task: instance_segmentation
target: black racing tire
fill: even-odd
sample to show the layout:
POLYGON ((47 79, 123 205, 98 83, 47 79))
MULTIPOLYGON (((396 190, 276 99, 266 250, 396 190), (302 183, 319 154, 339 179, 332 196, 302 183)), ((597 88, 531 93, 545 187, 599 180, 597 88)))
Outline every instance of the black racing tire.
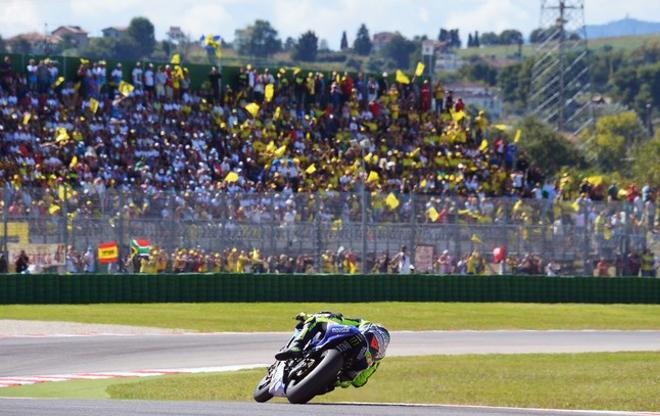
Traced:
POLYGON ((266 374, 260 381, 257 385, 253 393, 253 397, 255 401, 261 403, 269 401, 273 396, 273 395, 269 393, 270 384, 271 380, 269 376, 271 374, 266 374))
POLYGON ((341 352, 335 349, 325 350, 321 355, 321 360, 315 368, 304 378, 297 382, 291 382, 287 385, 286 394, 288 401, 293 404, 304 404, 319 394, 326 392, 329 386, 335 382, 338 374, 344 366, 344 360, 341 352))

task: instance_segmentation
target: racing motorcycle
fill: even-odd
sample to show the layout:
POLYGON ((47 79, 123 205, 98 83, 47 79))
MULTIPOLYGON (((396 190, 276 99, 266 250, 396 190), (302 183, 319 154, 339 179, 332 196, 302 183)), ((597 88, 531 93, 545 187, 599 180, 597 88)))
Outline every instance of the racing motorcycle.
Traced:
MULTIPOLYGON (((290 403, 299 404, 304 404, 316 396, 324 394, 334 390, 336 382, 351 379, 345 375, 352 366, 353 362, 365 353, 367 346, 366 338, 357 328, 333 323, 328 323, 325 331, 320 331, 302 348, 302 356, 284 361, 277 361, 268 368, 267 373, 256 386, 252 397, 258 402, 265 402, 274 397, 286 397, 290 403)), ((289 347, 301 330, 298 326, 283 350, 289 347)))

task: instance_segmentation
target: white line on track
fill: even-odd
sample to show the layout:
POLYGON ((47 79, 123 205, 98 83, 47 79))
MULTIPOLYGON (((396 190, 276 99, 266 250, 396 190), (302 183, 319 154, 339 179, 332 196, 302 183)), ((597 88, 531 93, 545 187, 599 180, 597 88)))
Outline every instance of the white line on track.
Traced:
POLYGON ((0 388, 11 387, 21 385, 29 385, 50 382, 55 382, 81 380, 93 380, 123 378, 133 378, 159 376, 182 374, 192 374, 218 372, 227 372, 267 367, 267 364, 251 364, 249 365, 241 365, 191 368, 163 369, 158 369, 127 371, 99 372, 41 376, 14 376, 0 377, 0 388))

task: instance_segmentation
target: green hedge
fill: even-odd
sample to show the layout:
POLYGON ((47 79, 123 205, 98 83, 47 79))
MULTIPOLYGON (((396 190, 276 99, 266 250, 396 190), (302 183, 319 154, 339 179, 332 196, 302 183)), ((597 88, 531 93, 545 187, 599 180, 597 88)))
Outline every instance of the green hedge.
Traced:
POLYGON ((441 276, 419 275, 406 276, 388 275, 262 275, 243 274, 112 275, 7 275, 0 277, 0 304, 59 304, 143 302, 249 302, 265 301, 310 302, 420 301, 474 302, 609 303, 635 303, 660 304, 660 279, 642 278, 551 277, 529 276, 441 276))

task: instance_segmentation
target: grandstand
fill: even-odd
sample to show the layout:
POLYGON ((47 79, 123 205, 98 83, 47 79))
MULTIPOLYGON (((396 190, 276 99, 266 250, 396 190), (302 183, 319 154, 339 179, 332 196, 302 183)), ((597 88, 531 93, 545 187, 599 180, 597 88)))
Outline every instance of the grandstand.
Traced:
POLYGON ((42 251, 32 270, 55 268, 66 271, 98 271, 97 245, 114 240, 119 250, 118 263, 111 263, 110 270, 158 271, 404 272, 392 261, 403 245, 409 246, 417 272, 516 272, 533 274, 568 273, 634 275, 645 272, 649 232, 655 225, 655 196, 649 188, 630 188, 604 195, 603 184, 583 182, 571 177, 545 178, 518 148, 521 133, 491 122, 484 112, 471 114, 460 98, 425 80, 342 73, 310 73, 298 68, 262 69, 255 68, 190 70, 178 64, 119 63, 79 61, 73 76, 53 59, 31 60, 20 68, 6 56, 0 71, 2 213, 5 225, 28 224, 28 237, 17 239, 5 230, 4 246, 10 268, 22 249, 42 251), (131 240, 148 240, 152 251, 130 252, 131 240), (493 266, 491 250, 505 246, 507 259, 493 266), (432 95, 445 97, 434 105, 432 95), (449 255, 451 267, 442 269, 449 255))

